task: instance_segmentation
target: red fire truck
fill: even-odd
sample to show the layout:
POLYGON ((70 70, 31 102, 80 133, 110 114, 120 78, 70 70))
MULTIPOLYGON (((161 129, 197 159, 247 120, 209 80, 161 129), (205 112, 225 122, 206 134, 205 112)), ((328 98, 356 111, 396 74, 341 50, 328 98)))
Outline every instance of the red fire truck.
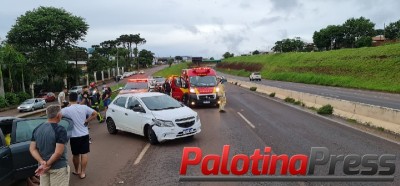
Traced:
POLYGON ((189 106, 206 105, 218 106, 218 99, 217 92, 218 90, 216 77, 217 75, 215 70, 211 68, 207 67, 197 67, 199 68, 186 69, 182 70, 181 76, 172 76, 171 89, 172 89, 171 93, 174 98, 184 103, 189 106))

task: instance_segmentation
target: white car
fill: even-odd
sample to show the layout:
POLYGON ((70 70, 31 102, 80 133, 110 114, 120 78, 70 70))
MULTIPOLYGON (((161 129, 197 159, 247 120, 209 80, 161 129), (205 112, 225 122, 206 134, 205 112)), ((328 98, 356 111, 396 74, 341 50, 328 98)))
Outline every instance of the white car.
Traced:
POLYGON ((145 73, 144 70, 140 70, 139 73, 140 74, 144 74, 145 73))
POLYGON ((110 105, 106 113, 106 119, 108 132, 111 134, 115 134, 119 131, 123 131, 132 133, 147 137, 151 144, 156 144, 163 141, 176 139, 178 138, 191 137, 201 132, 201 124, 199 116, 196 112, 169 96, 165 94, 154 92, 144 93, 126 94, 118 95, 110 105))
POLYGON ((124 72, 122 75, 123 79, 124 78, 131 76, 133 74, 130 72, 124 72))
POLYGON ((68 93, 70 94, 70 93, 74 92, 78 94, 80 94, 82 92, 83 86, 73 86, 69 91, 68 93))
POLYGON ((44 99, 40 98, 31 98, 33 99, 28 99, 26 100, 19 106, 16 108, 20 111, 18 112, 27 111, 33 111, 37 109, 40 109, 45 108, 46 102, 44 99))
POLYGON ((261 74, 258 72, 254 72, 250 74, 252 75, 249 76, 250 81, 261 81, 261 74))

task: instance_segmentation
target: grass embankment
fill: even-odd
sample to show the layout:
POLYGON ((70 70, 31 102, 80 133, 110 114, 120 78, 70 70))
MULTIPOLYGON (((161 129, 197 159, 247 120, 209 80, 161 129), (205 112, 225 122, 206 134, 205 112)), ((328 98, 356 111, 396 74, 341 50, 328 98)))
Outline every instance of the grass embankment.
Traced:
POLYGON ((400 93, 400 44, 395 44, 386 46, 352 49, 346 49, 323 52, 271 54, 267 55, 245 56, 229 58, 218 64, 218 69, 224 72, 235 75, 244 76, 249 76, 251 71, 260 71, 263 78, 267 79, 285 81, 332 86, 356 88, 383 91, 400 93))
POLYGON ((188 63, 180 63, 178 64, 172 65, 171 67, 167 67, 153 74, 153 76, 159 76, 166 77, 166 78, 172 75, 180 75, 182 71, 182 69, 188 68, 188 63))

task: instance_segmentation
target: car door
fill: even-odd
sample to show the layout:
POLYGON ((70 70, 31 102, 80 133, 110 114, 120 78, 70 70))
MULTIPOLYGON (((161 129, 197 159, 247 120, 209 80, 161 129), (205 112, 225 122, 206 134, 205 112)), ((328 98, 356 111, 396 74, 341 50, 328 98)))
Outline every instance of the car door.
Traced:
MULTIPOLYGON (((33 130, 38 126, 43 123, 47 121, 47 118, 43 117, 39 118, 19 119, 14 121, 12 130, 11 139, 11 143, 10 147, 12 156, 13 167, 15 171, 14 176, 15 179, 24 179, 28 177, 33 176, 38 164, 36 160, 32 157, 30 153, 29 148, 31 141, 33 130)), ((68 137, 71 137, 71 132, 73 127, 72 120, 67 118, 63 118, 59 124, 66 128, 68 137)))
POLYGON ((182 78, 180 77, 176 77, 171 81, 172 97, 178 100, 182 100, 183 94, 182 89, 181 91, 182 83, 182 78))
POLYGON ((112 118, 117 128, 117 129, 130 132, 128 127, 127 127, 125 115, 125 108, 127 100, 127 97, 123 96, 119 97, 114 101, 109 109, 112 114, 112 118))
POLYGON ((144 123, 143 122, 143 118, 146 113, 141 112, 137 112, 133 111, 133 107, 138 106, 143 108, 139 101, 138 102, 137 98, 132 96, 132 97, 129 98, 126 109, 124 114, 127 121, 127 127, 135 133, 137 134, 141 134, 144 123))
POLYGON ((6 146, 4 135, 1 129, 0 130, 0 185, 9 185, 12 181, 13 170, 12 163, 12 159, 10 147, 6 146))

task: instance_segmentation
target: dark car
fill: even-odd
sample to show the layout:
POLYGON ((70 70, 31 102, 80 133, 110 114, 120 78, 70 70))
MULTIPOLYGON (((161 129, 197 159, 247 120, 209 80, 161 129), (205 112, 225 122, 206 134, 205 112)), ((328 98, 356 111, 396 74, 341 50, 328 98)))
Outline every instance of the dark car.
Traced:
POLYGON ((52 102, 56 100, 56 97, 54 93, 52 92, 41 92, 43 93, 38 93, 40 94, 36 97, 38 98, 42 98, 47 102, 52 102))
MULTIPOLYGON (((18 180, 25 179, 35 175, 35 171, 38 167, 38 163, 31 155, 29 149, 30 144, 33 130, 42 123, 46 122, 47 118, 43 117, 37 118, 26 118, 26 119, 11 117, 0 117, 0 185, 8 185, 18 180)), ((68 139, 71 135, 72 127, 72 120, 67 118, 63 118, 59 124, 67 129, 68 139)))

